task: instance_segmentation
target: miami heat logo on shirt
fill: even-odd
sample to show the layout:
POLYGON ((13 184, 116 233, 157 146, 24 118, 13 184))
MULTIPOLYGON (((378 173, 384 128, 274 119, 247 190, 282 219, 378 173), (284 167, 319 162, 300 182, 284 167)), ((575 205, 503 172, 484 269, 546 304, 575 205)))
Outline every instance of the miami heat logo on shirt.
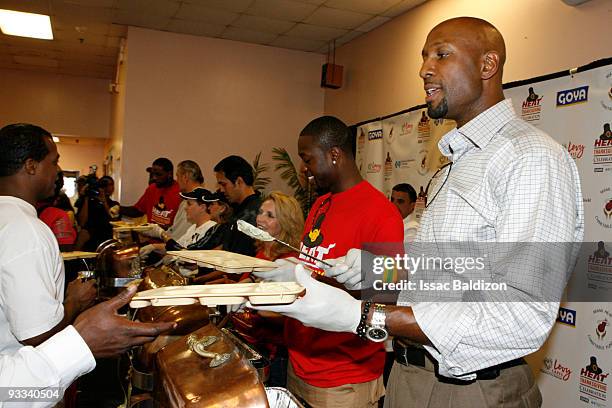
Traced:
POLYGON ((172 210, 167 210, 166 207, 163 196, 160 196, 159 201, 152 209, 151 220, 156 223, 163 226, 168 226, 172 224, 171 222, 172 220, 171 216, 173 212, 172 210))
POLYGON ((303 240, 303 244, 308 248, 313 248, 318 246, 324 241, 324 236, 321 230, 321 227, 325 218, 325 216, 331 205, 331 194, 329 197, 322 201, 316 212, 313 218, 314 222, 309 232, 304 236, 303 240))

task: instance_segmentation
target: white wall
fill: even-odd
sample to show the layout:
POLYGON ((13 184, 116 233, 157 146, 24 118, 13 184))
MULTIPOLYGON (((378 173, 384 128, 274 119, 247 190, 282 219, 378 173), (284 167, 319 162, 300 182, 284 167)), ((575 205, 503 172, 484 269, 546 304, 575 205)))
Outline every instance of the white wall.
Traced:
MULTIPOLYGON (((226 155, 237 154, 251 161, 259 151, 264 151, 264 161, 271 162, 271 147, 286 147, 297 161, 297 136, 307 122, 323 113, 324 93, 319 84, 323 55, 230 41, 134 28, 130 28, 128 34, 129 59, 127 69, 123 142, 121 200, 125 204, 134 203, 146 187, 146 169, 156 157, 166 156, 176 164, 181 160, 193 159, 202 167, 208 188, 216 188, 212 167, 226 155)), ((271 187, 287 190, 284 183, 276 178, 271 187)))
POLYGON ((110 95, 108 91, 108 80, 65 75, 14 70, 0 69, 0 127, 10 123, 23 122, 36 124, 55 134, 67 134, 71 136, 105 138, 109 138, 110 100, 110 95))
POLYGON ((325 112, 339 117, 350 124, 394 113, 412 106, 424 103, 423 83, 418 74, 421 62, 421 50, 428 32, 438 23, 449 18, 461 16, 472 16, 482 18, 492 23, 500 30, 506 41, 508 57, 504 72, 504 82, 526 79, 586 64, 594 60, 612 56, 612 0, 592 0, 577 7, 571 7, 558 0, 431 0, 339 48, 336 53, 337 64, 344 65, 346 76, 345 85, 340 90, 327 90, 325 97, 325 112))

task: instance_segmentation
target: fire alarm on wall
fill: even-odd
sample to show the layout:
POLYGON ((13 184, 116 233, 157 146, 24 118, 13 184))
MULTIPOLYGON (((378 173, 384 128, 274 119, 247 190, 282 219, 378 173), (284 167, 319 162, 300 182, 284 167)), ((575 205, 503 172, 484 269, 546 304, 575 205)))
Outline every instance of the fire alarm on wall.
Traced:
POLYGON ((325 63, 322 67, 321 87, 337 89, 342 86, 343 66, 330 63, 325 63))

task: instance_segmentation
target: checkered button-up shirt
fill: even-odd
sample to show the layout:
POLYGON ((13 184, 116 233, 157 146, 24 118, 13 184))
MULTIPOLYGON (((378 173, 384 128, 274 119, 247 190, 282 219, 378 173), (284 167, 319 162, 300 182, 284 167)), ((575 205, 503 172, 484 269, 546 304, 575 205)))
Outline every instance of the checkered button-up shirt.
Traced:
MULTIPOLYGON (((402 291, 397 304, 412 306, 416 321, 434 346, 425 347, 438 361, 440 375, 468 380, 475 378, 474 371, 524 356, 539 349, 548 336, 555 320, 561 295, 569 274, 575 263, 575 254, 562 253, 561 260, 544 256, 532 257, 527 260, 518 253, 511 253, 517 243, 570 243, 583 241, 584 217, 579 176, 574 162, 563 147, 542 131, 517 117, 510 100, 504 100, 482 113, 459 129, 450 130, 439 142, 439 149, 451 162, 430 193, 428 207, 424 213, 416 240, 417 244, 458 242, 484 242, 509 248, 503 263, 512 298, 497 301, 485 293, 482 301, 472 302, 442 301, 430 293, 424 294, 417 291, 402 291)), ((483 277, 497 276, 498 270, 483 270, 483 277)))

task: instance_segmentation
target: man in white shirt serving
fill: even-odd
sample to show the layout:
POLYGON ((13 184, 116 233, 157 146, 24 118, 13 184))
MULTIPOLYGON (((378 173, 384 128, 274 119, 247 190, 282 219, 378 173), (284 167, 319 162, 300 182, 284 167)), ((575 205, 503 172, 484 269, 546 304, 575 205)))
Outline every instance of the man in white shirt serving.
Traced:
MULTIPOLYGON (((52 395, 52 401, 41 402, 42 406, 53 405, 63 394, 63 390, 77 377, 93 369, 95 362, 92 355, 106 357, 126 351, 129 347, 149 341, 162 331, 172 328, 173 324, 147 325, 128 321, 116 314, 116 310, 128 302, 135 289, 84 312, 70 325, 82 307, 78 304, 92 298, 93 282, 75 284, 76 296, 63 300, 64 269, 57 242, 52 233, 36 216, 35 203, 51 194, 59 168, 59 155, 50 134, 42 128, 27 124, 14 124, 0 129, 0 240, 0 291, 0 387, 58 387, 58 395, 52 395), (74 300, 76 305, 67 305, 74 300), (23 347, 22 344, 38 347, 23 347)), ((13 395, 0 395, 0 404, 9 397, 18 402, 18 393, 13 395)), ((29 402, 29 406, 36 406, 36 394, 29 402)), ((2 393, 11 390, 2 388, 2 393)))
MULTIPOLYGON (((561 296, 576 259, 573 244, 583 241, 584 219, 580 182, 575 164, 564 148, 542 131, 519 118, 502 92, 502 73, 505 60, 505 44, 499 31, 488 22, 476 18, 462 17, 442 22, 429 33, 422 51, 423 63, 419 74, 423 78, 429 117, 455 119, 457 128, 444 135, 439 143, 440 150, 452 163, 433 189, 415 241, 407 250, 414 260, 419 255, 410 248, 444 247, 446 243, 462 244, 469 250, 492 249, 477 276, 505 282, 508 291, 501 293, 473 290, 429 292, 409 287, 401 291, 396 305, 373 304, 356 300, 342 291, 314 280, 301 266, 296 267, 296 278, 306 289, 306 295, 287 306, 261 306, 254 309, 275 311, 297 319, 308 325, 330 331, 354 332, 371 341, 384 341, 389 334, 396 338, 396 358, 387 387, 385 406, 454 407, 541 406, 542 398, 531 372, 522 357, 539 349, 549 335, 556 317, 561 296)), ((345 265, 337 265, 325 273, 343 282, 349 280, 346 275, 362 275, 360 261, 345 265)), ((364 263, 364 277, 374 270, 364 263)))

